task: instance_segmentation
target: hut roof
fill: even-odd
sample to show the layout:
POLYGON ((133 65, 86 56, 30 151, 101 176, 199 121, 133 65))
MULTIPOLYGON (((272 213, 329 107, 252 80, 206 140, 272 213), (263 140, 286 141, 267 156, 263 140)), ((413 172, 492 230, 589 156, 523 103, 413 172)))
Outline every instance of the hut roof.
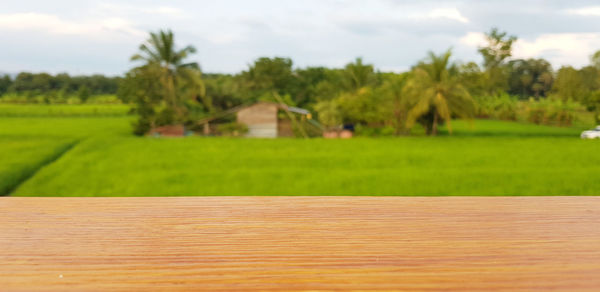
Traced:
POLYGON ((293 107, 280 103, 260 101, 255 103, 243 105, 238 106, 222 112, 213 115, 213 116, 200 120, 199 124, 207 123, 232 113, 236 113, 244 109, 254 106, 258 104, 269 104, 277 106, 281 110, 286 110, 297 114, 304 115, 308 115, 311 113, 307 110, 302 108, 293 107))
POLYGON ((308 110, 296 107, 292 107, 286 106, 288 111, 303 115, 308 115, 311 113, 308 110))

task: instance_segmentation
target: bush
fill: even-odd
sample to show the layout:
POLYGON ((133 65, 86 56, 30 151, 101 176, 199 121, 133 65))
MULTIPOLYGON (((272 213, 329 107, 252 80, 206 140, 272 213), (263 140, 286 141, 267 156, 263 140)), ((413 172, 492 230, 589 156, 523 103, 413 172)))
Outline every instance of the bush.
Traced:
POLYGON ((371 127, 359 124, 355 126, 355 133, 357 136, 372 137, 390 136, 394 136, 395 134, 395 128, 390 126, 378 127, 371 127))
POLYGON ((339 104, 334 100, 329 101, 321 101, 315 105, 315 109, 318 113, 318 118, 321 123, 326 129, 330 130, 334 129, 342 124, 343 119, 339 104))
POLYGON ((538 100, 530 99, 525 105, 525 114, 527 121, 538 124, 561 126, 571 126, 578 118, 578 113, 584 111, 584 107, 578 103, 570 100, 564 101, 551 97, 550 98, 538 100))
POLYGON ((92 104, 122 104, 122 101, 115 95, 95 95, 97 96, 92 96, 87 99, 85 103, 92 104))
POLYGON ((518 108, 518 99, 505 93, 495 96, 487 96, 476 98, 477 102, 477 111, 476 116, 480 118, 489 118, 503 120, 510 120, 512 121, 517 120, 518 114, 517 116, 518 108))
POLYGON ((29 102, 28 97, 24 95, 20 95, 15 93, 9 93, 0 97, 0 102, 5 103, 27 103, 29 102))
POLYGON ((101 95, 89 96, 85 101, 76 95, 68 95, 61 91, 53 91, 43 94, 8 93, 0 97, 0 103, 27 104, 84 104, 82 103, 91 104, 122 104, 122 101, 115 95, 101 95))
POLYGON ((148 133, 152 129, 153 125, 153 119, 156 114, 156 112, 154 108, 145 104, 141 104, 135 108, 135 112, 139 115, 138 121, 133 122, 133 131, 135 135, 142 136, 148 133))
MULTIPOLYGON (((159 127, 162 126, 172 125, 176 124, 176 114, 174 109, 170 107, 162 107, 157 113, 155 117, 155 126, 159 127)), ((153 119, 150 117, 140 117, 142 120, 142 118, 146 118, 150 120, 153 119)))
POLYGON ((233 123, 222 124, 217 127, 218 132, 222 135, 224 136, 228 136, 237 137, 245 135, 248 131, 248 127, 244 124, 239 123, 235 122, 231 122, 233 123))
POLYGON ((72 105, 81 104, 82 102, 80 98, 76 97, 69 97, 68 99, 67 97, 66 104, 72 105))
POLYGON ((148 119, 144 118, 141 118, 134 122, 133 123, 133 131, 135 135, 139 136, 143 136, 147 133, 152 129, 151 123, 148 119))
POLYGON ((544 98, 537 100, 532 98, 525 101, 518 101, 517 98, 504 93, 496 96, 486 96, 477 98, 478 105, 477 108, 477 117, 512 121, 519 120, 541 125, 566 126, 571 126, 575 122, 579 120, 579 116, 585 109, 582 105, 571 100, 563 101, 555 96, 544 98))

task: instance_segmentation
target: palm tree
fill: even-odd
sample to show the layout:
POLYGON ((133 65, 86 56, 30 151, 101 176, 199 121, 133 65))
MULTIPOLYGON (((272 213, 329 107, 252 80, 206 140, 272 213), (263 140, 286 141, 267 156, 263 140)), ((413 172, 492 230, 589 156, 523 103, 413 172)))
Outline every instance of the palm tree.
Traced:
POLYGON ((193 46, 188 46, 178 51, 175 46, 174 37, 172 30, 165 31, 161 30, 157 33, 150 33, 150 38, 143 44, 139 48, 140 52, 130 58, 133 61, 145 61, 144 67, 158 69, 160 72, 160 81, 164 88, 165 101, 173 110, 178 118, 182 118, 185 114, 185 109, 183 105, 183 98, 202 98, 205 104, 209 105, 204 98, 205 89, 201 79, 201 74, 199 66, 196 62, 190 62, 186 63, 185 59, 197 51, 193 46))
POLYGON ((428 134, 437 135, 438 129, 440 123, 446 122, 450 133, 452 132, 451 123, 452 116, 457 116, 461 118, 472 118, 475 111, 475 103, 468 91, 461 85, 457 77, 457 70, 455 65, 450 63, 451 52, 449 49, 446 53, 439 55, 430 52, 427 59, 416 66, 413 73, 413 77, 406 86, 406 94, 410 101, 411 106, 407 118, 407 128, 412 127, 417 120, 421 120, 426 126, 428 134))
POLYGON ((316 104, 314 108, 319 114, 319 120, 324 127, 329 131, 333 130, 341 126, 343 122, 343 118, 338 104, 334 99, 329 101, 321 101, 316 104))
POLYGON ((345 79, 345 85, 349 91, 356 91, 363 87, 367 86, 372 81, 374 74, 374 69, 373 65, 364 64, 362 58, 357 58, 355 63, 351 63, 347 64, 344 71, 343 71, 345 79))
POLYGON ((410 77, 409 73, 398 75, 393 75, 389 77, 389 79, 384 82, 382 86, 382 93, 384 97, 384 101, 386 102, 385 107, 390 111, 394 118, 395 135, 401 135, 406 129, 406 118, 409 106, 405 88, 410 77))

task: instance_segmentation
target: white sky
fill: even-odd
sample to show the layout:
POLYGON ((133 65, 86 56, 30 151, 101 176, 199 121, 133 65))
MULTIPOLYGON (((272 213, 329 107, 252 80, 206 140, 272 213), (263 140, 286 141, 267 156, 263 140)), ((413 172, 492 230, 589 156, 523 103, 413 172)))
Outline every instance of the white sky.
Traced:
POLYGON ((296 66, 325 66, 340 67, 360 56, 383 71, 404 71, 424 57, 429 50, 440 52, 452 47, 457 60, 481 62, 476 50, 482 39, 482 33, 495 26, 521 37, 515 48, 515 58, 545 57, 556 67, 567 64, 579 67, 587 64, 592 53, 600 48, 600 1, 521 0, 485 1, 476 0, 452 1, 428 0, 417 1, 399 0, 254 0, 182 1, 100 0, 27 0, 13 1, 3 0, 0 11, 0 72, 13 72, 25 71, 80 74, 102 73, 112 75, 121 74, 133 66, 128 60, 146 38, 147 32, 169 27, 175 32, 178 46, 193 44, 199 52, 192 58, 201 64, 203 71, 233 73, 243 70, 255 59, 262 56, 292 57, 296 66))

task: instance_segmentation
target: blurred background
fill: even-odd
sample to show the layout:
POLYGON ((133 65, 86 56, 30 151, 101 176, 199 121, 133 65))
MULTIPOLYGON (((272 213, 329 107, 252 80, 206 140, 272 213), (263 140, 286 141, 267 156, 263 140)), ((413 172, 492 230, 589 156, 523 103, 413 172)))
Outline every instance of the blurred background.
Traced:
POLYGON ((207 195, 481 195, 597 195, 600 183, 595 175, 600 169, 600 127, 600 6, 591 1, 419 1, 267 1, 174 1, 22 1, 3 4, 0 19, 0 89, 0 196, 184 196, 207 195))

